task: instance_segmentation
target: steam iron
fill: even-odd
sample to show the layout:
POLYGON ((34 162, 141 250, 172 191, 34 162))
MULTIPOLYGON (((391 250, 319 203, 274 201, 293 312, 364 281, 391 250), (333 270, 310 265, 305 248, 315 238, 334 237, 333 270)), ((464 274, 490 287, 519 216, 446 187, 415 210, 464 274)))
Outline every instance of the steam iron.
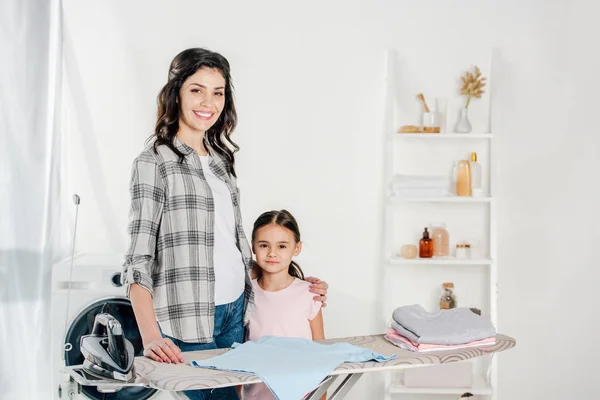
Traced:
POLYGON ((80 342, 80 350, 84 358, 83 367, 84 371, 100 379, 107 379, 122 382, 130 382, 135 380, 134 361, 135 352, 132 343, 125 338, 123 330, 118 320, 105 311, 108 305, 107 303, 101 312, 95 316, 92 333, 81 337, 80 342))

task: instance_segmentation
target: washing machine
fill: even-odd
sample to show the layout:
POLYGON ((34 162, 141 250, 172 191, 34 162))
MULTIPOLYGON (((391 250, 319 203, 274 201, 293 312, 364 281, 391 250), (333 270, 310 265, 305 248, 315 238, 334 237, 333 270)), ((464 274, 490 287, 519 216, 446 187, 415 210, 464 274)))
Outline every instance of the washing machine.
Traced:
POLYGON ((170 393, 142 387, 134 387, 124 388, 114 393, 99 393, 95 387, 85 386, 78 392, 73 393, 73 385, 69 386, 69 377, 63 372, 64 366, 83 364, 83 357, 79 349, 79 338, 91 332, 95 316, 105 304, 109 303, 109 313, 119 320, 124 330, 126 338, 133 344, 136 356, 142 355, 143 349, 141 338, 130 302, 126 297, 126 291, 120 282, 123 260, 123 254, 84 254, 73 257, 72 277, 70 279, 71 260, 67 259, 52 266, 51 324, 52 358, 54 365, 54 399, 133 400, 174 400, 170 393), (70 287, 70 298, 67 312, 67 303, 70 287), (65 352, 65 345, 72 348, 65 352))

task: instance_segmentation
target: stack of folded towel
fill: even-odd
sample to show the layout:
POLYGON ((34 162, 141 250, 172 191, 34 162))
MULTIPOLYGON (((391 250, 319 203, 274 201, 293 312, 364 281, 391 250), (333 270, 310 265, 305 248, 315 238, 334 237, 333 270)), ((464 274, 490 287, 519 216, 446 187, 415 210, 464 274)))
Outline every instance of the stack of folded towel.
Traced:
POLYGON ((449 195, 450 180, 448 177, 440 176, 425 176, 403 175, 395 175, 390 185, 391 196, 404 198, 411 197, 441 197, 449 195))
POLYGON ((397 308, 393 314, 393 321, 385 336, 388 341, 406 350, 421 352, 458 349, 472 347, 486 346, 495 344, 496 330, 489 320, 472 312, 469 308, 457 308, 449 310, 442 310, 435 312, 427 312, 421 305, 411 305, 397 308))

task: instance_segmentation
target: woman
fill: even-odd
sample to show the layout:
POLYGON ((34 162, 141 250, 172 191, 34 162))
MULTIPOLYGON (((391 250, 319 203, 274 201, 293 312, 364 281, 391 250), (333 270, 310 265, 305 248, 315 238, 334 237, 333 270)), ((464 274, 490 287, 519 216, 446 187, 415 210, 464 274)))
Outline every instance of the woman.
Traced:
MULTIPOLYGON (((182 52, 172 61, 167 82, 158 96, 158 115, 153 142, 134 159, 130 184, 131 206, 129 227, 130 245, 125 258, 123 281, 127 288, 144 346, 144 354, 158 362, 174 363, 184 362, 180 352, 229 347, 235 342, 242 342, 244 327, 250 316, 253 306, 251 250, 243 230, 234 163, 234 153, 240 148, 229 139, 237 120, 228 60, 221 55, 204 49, 194 48, 182 52)), ((227 388, 211 391, 189 391, 185 394, 192 399, 238 399, 235 389, 227 388)), ((326 301, 327 283, 311 278, 316 300, 326 301)))

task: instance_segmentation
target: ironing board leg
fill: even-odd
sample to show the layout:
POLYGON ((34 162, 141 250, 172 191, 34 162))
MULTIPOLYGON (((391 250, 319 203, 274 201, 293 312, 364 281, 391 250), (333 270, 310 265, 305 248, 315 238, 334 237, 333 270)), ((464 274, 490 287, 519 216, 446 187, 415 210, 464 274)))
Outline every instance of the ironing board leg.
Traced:
POLYGON ((322 395, 326 392, 333 382, 336 380, 337 376, 328 376, 328 377, 324 379, 324 380, 319 387, 309 394, 310 395, 305 398, 305 400, 316 400, 320 399, 322 395))
POLYGON ((346 395, 352 388, 360 378, 364 374, 360 373, 350 374, 345 377, 341 384, 337 387, 335 391, 331 397, 329 397, 329 400, 338 400, 344 398, 346 395))

